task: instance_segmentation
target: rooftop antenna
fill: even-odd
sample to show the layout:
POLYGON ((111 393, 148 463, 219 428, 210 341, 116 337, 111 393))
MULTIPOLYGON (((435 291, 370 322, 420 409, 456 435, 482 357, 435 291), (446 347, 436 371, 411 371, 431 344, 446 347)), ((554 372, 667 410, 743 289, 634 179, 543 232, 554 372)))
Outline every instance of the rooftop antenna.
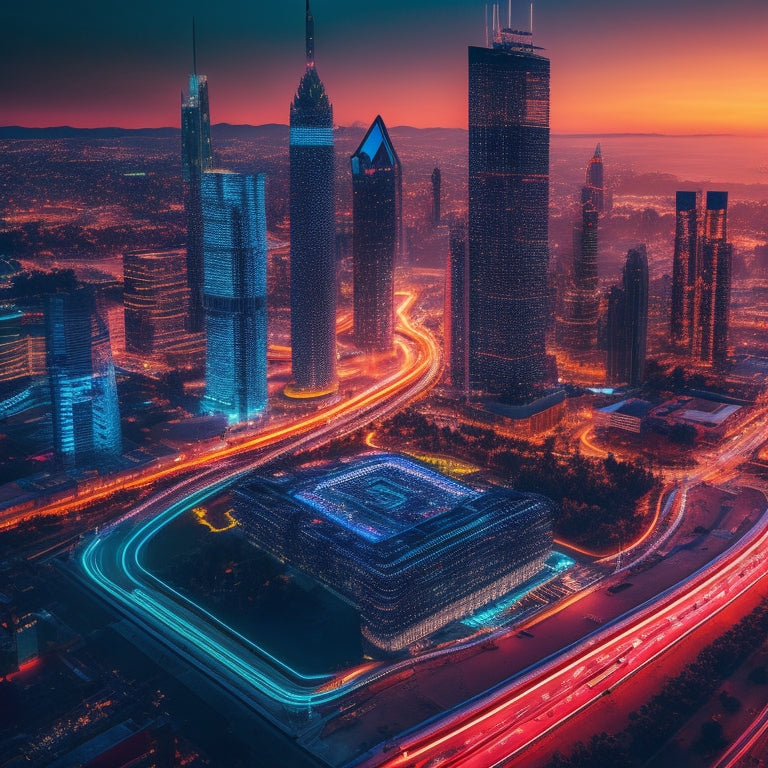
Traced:
POLYGON ((511 29, 512 27, 512 0, 508 0, 508 28, 511 29))
POLYGON ((196 37, 195 22, 195 18, 193 15, 192 24, 192 36, 193 58, 193 73, 196 77, 197 74, 196 61, 196 37))
POLYGON ((488 3, 485 3, 484 25, 485 29, 485 44, 486 48, 490 47, 489 35, 488 18, 488 3))
POLYGON ((531 40, 531 44, 533 44, 533 4, 531 1, 530 6, 530 28, 531 40))
POLYGON ((314 22, 310 8, 310 0, 306 0, 306 62, 308 67, 314 67, 315 60, 314 41, 314 22))
POLYGON ((493 38, 494 42, 499 42, 500 36, 499 29, 500 31, 500 21, 499 4, 494 2, 493 7, 493 13, 492 30, 493 38))

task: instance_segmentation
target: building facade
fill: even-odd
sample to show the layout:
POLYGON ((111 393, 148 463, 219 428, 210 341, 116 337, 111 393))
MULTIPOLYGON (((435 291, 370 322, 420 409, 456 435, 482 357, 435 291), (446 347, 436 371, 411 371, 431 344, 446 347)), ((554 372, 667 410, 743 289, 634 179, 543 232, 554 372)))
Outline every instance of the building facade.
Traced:
POLYGON ((204 223, 204 281, 203 303, 205 311, 206 344, 204 412, 225 414, 231 422, 247 421, 261 413, 267 405, 267 328, 266 283, 267 252, 264 174, 250 176, 218 171, 209 171, 203 175, 202 192, 204 223))
POLYGON ((449 253, 446 274, 444 322, 445 353, 448 363, 449 379, 451 387, 466 398, 469 394, 469 263, 466 224, 459 219, 451 224, 449 232, 449 253))
POLYGON ((399 217, 402 190, 401 165, 381 117, 377 116, 351 160, 353 195, 353 274, 354 336, 356 347, 368 351, 384 352, 392 349, 394 337, 394 270, 400 224, 399 217))
POLYGON ((58 464, 66 469, 98 467, 122 455, 122 439, 115 374, 107 326, 97 311, 93 291, 86 287, 70 293, 55 294, 47 297, 45 304, 46 356, 53 412, 54 450, 58 464))
POLYGON ((699 263, 701 192, 677 191, 676 196, 675 231, 670 319, 670 333, 672 345, 679 350, 691 351, 693 345, 694 303, 697 269, 699 263))
POLYGON ((432 193, 432 224, 435 228, 441 224, 441 192, 442 180, 440 168, 435 167, 431 175, 432 193))
POLYGON ((336 305, 334 162, 333 116, 331 103, 315 68, 314 49, 314 25, 307 0, 306 15, 306 68, 290 110, 290 289, 292 368, 293 383, 285 390, 288 395, 308 396, 328 394, 337 388, 335 315, 336 305))
POLYGON ((470 384, 473 391, 512 402, 527 402, 544 382, 546 371, 545 335, 548 315, 547 265, 548 259, 549 152, 549 60, 536 52, 530 38, 495 25, 492 47, 469 47, 469 216, 468 221, 469 267, 470 384))
POLYGON ((622 286, 613 286, 609 294, 606 326, 607 340, 607 360, 606 364, 608 381, 615 384, 626 384, 637 386, 642 383, 645 371, 648 313, 648 267, 645 245, 629 250, 623 272, 622 286))

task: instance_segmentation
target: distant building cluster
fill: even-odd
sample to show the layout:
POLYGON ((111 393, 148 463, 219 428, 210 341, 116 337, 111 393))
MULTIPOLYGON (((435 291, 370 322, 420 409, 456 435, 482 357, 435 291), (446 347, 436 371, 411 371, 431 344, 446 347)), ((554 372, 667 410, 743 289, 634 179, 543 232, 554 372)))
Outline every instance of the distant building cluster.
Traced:
POLYGON ((536 575, 543 567, 552 545, 551 503, 544 498, 500 489, 482 492, 450 479, 408 459, 378 453, 326 468, 304 468, 263 477, 252 476, 234 490, 235 512, 246 534, 261 548, 318 578, 359 608, 363 636, 374 645, 387 651, 397 651, 445 625, 470 613, 536 575))

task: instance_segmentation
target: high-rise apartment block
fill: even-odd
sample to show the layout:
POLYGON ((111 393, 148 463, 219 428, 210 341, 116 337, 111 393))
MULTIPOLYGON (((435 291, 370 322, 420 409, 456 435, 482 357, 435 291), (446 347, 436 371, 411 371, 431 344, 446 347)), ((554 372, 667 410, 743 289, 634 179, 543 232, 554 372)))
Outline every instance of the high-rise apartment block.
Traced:
POLYGON ((46 354, 53 412, 54 448, 57 460, 64 469, 97 467, 120 456, 122 449, 122 441, 115 375, 107 326, 97 311, 93 291, 88 288, 48 296, 45 303, 46 354))
POLYGON ((673 345, 679 349, 690 350, 693 342, 694 300, 700 237, 701 192, 677 191, 676 196, 675 233, 670 321, 671 339, 673 345))
POLYGON ((441 199, 442 177, 440 169, 436 167, 431 174, 432 194, 432 225, 436 227, 440 225, 441 221, 441 199))
POLYGON ((290 281, 292 368, 293 383, 285 390, 288 395, 308 396, 328 394, 337 388, 335 319, 336 307, 334 160, 333 116, 331 103, 315 68, 314 49, 314 24, 308 0, 306 6, 306 68, 290 110, 290 238, 291 242, 290 281))
POLYGON ((381 117, 377 116, 351 160, 353 192, 353 257, 354 333, 355 343, 359 348, 369 351, 389 351, 393 345, 394 323, 394 267, 399 227, 399 215, 402 187, 400 163, 381 117))
POLYGON ((549 152, 549 60, 537 52, 529 34, 501 28, 497 20, 494 24, 492 47, 469 47, 469 284, 470 384, 473 391, 513 403, 530 401, 544 382, 547 368, 545 342, 548 308, 547 270, 548 258, 549 152))
POLYGON ((266 276, 267 254, 265 200, 264 196, 265 178, 263 173, 255 177, 219 171, 203 173, 202 190, 204 225, 204 280, 203 304, 205 309, 206 347, 204 411, 225 414, 231 423, 251 420, 265 409, 267 401, 267 341, 266 276))

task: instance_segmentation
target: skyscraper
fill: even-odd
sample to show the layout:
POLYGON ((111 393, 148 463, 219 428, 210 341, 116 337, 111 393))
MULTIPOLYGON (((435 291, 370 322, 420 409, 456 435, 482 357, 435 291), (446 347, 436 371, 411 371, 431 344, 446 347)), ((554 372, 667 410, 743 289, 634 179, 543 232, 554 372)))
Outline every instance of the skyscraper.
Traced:
POLYGON ((374 351, 386 351, 392 348, 394 328, 394 265, 399 227, 398 211, 402 192, 401 165, 381 117, 377 116, 351 160, 353 189, 353 256, 354 332, 355 344, 362 349, 374 351))
POLYGON ((707 192, 702 236, 696 275, 695 291, 693 353, 694 358, 721 367, 727 362, 729 313, 732 264, 732 245, 727 242, 727 214, 728 192, 707 192))
POLYGON ((290 283, 292 367, 293 382, 286 390, 286 394, 302 396, 321 395, 333 392, 337 388, 335 323, 336 303, 335 280, 335 257, 334 149, 332 105, 315 68, 314 51, 314 24, 308 0, 306 6, 306 68, 290 110, 290 230, 291 250, 290 283))
POLYGON ((203 277, 203 247, 201 193, 201 175, 212 167, 212 156, 210 132, 210 120, 207 77, 197 74, 195 30, 193 20, 193 72, 189 80, 189 94, 185 97, 182 93, 181 112, 182 173, 184 185, 184 201, 187 226, 187 279, 189 287, 189 309, 188 330, 199 333, 204 327, 204 313, 202 305, 203 277))
POLYGON ((645 369, 648 311, 648 266, 645 245, 629 250, 624 268, 621 287, 614 286, 609 293, 607 323, 607 378, 612 383, 624 383, 636 386, 642 383, 645 369))
POLYGON ((262 173, 255 177, 219 171, 208 171, 202 177, 202 193, 204 224, 204 287, 203 300, 206 324, 206 383, 203 410, 213 413, 223 413, 233 422, 249 420, 265 409, 267 400, 267 371, 266 273, 267 255, 265 201, 264 194, 265 178, 262 173))
POLYGON ((45 301, 46 356, 53 411, 54 448, 57 460, 66 469, 98 466, 106 460, 119 457, 122 451, 122 441, 115 375, 107 326, 97 311, 92 289, 82 288, 70 293, 50 295, 45 301))
POLYGON ((598 287, 597 255, 598 251, 598 212, 589 200, 582 206, 582 220, 580 225, 574 229, 573 246, 573 263, 570 288, 566 291, 564 302, 564 316, 558 329, 561 343, 571 352, 576 352, 594 349, 597 342, 597 330, 600 298, 598 287))
POLYGON ((601 149, 601 145, 598 142, 593 156, 588 163, 586 171, 586 180, 585 185, 582 189, 582 196, 581 200, 582 204, 590 202, 599 214, 605 213, 605 197, 604 174, 601 149))
POLYGON ((125 253, 123 258, 125 330, 126 351, 137 354, 163 356, 178 346, 186 343, 190 335, 186 331, 189 291, 185 274, 186 253, 182 248, 163 251, 132 251, 125 253))
POLYGON ((548 211, 549 189, 549 60, 536 52, 529 34, 500 28, 496 7, 492 47, 469 47, 469 284, 470 388, 514 404, 530 400, 544 381, 546 369, 545 335, 547 320, 548 211))
POLYGON ((701 192, 677 191, 676 196, 676 215, 670 323, 671 342, 674 346, 687 351, 691 349, 693 341, 694 299, 700 241, 699 231, 700 227, 699 216, 701 197, 701 192))
POLYGON ((440 169, 436 167, 431 174, 432 192, 432 225, 436 227, 440 224, 441 220, 441 173, 440 169))
POLYGON ((468 331, 469 319, 469 263, 466 224, 458 219, 451 224, 449 235, 450 248, 446 272, 444 324, 444 332, 446 343, 446 357, 448 361, 451 387, 466 397, 469 387, 468 377, 469 367, 469 335, 468 331))

